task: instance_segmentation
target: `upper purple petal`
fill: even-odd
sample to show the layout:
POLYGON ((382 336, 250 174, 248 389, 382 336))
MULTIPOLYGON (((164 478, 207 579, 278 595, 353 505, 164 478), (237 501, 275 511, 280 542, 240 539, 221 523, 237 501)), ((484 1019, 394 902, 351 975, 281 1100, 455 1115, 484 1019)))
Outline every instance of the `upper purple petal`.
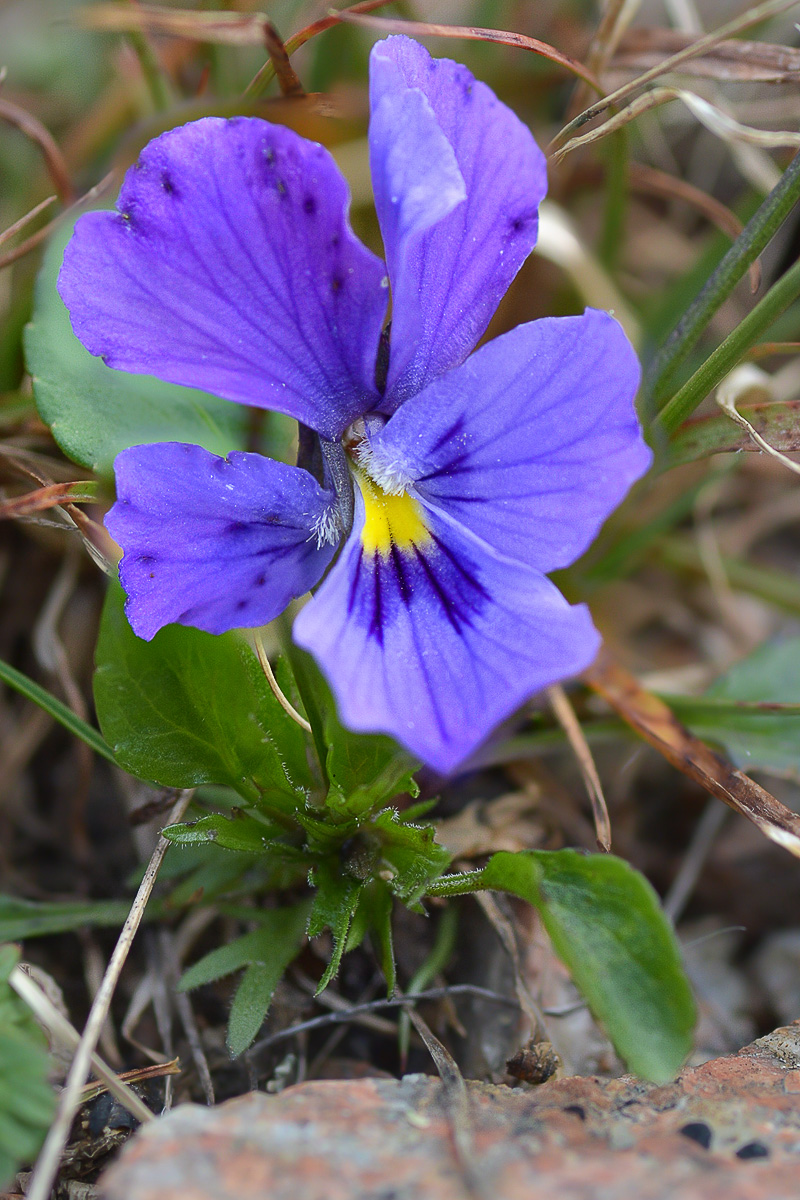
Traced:
POLYGON ((118 499, 107 515, 105 525, 124 551, 119 578, 128 597, 126 611, 134 632, 149 641, 162 626, 176 622, 218 634, 233 628, 261 626, 277 616, 293 598, 303 594, 319 580, 335 551, 331 544, 318 545, 316 530, 323 527, 335 501, 308 472, 250 453, 232 452, 226 460, 189 444, 163 443, 132 447, 115 459, 118 499))
POLYGON ((318 659, 334 691, 343 721, 354 730, 387 732, 440 772, 453 771, 486 737, 492 729, 537 690, 583 670, 594 659, 600 640, 585 606, 570 607, 551 582, 537 572, 494 554, 457 524, 427 512, 430 537, 418 546, 399 549, 395 544, 387 555, 365 551, 359 531, 364 521, 363 502, 359 496, 356 528, 317 594, 295 620, 294 638, 318 659))
POLYGON ((374 45, 370 63, 370 153, 377 212, 384 237, 392 295, 391 355, 386 396, 381 408, 388 412, 431 380, 462 361, 478 341, 512 279, 536 242, 537 208, 546 191, 545 159, 524 124, 463 66, 447 59, 434 60, 420 44, 398 35, 374 45), (456 166, 463 185, 464 200, 460 200, 456 166), (408 208, 414 208, 414 220, 407 220, 408 208))
POLYGON ((81 217, 66 251, 58 286, 78 337, 88 349, 114 367, 204 389, 231 400, 283 411, 330 438, 338 436, 350 421, 374 405, 375 356, 387 304, 384 265, 355 238, 348 221, 349 195, 346 183, 326 150, 288 129, 254 118, 221 119, 208 117, 166 133, 149 144, 125 178, 116 213, 96 212, 81 217))
POLYGON ((496 549, 545 573, 571 564, 588 546, 607 517, 649 465, 653 456, 643 440, 633 403, 640 376, 638 360, 620 325, 605 312, 589 309, 582 317, 546 318, 519 327, 483 346, 467 361, 406 402, 370 440, 374 471, 412 482, 425 501, 442 509, 496 549))

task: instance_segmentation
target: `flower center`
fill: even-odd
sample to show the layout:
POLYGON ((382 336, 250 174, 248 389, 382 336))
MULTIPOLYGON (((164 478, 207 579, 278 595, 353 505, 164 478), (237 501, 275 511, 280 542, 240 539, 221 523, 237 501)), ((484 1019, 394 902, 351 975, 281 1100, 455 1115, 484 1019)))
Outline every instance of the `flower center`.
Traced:
POLYGON ((389 558, 393 548, 403 551, 422 546, 431 541, 431 535, 427 527, 422 507, 409 493, 387 494, 362 468, 354 467, 354 473, 362 494, 365 510, 365 520, 361 536, 364 551, 368 554, 378 554, 384 558, 389 558))

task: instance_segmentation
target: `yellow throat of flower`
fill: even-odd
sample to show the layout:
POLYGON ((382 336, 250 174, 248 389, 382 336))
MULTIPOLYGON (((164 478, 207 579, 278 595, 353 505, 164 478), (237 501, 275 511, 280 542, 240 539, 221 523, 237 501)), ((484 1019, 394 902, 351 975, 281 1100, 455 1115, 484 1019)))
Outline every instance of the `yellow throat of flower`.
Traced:
POLYGON ((393 546, 402 551, 407 551, 414 547, 420 547, 431 540, 431 535, 426 525, 422 506, 406 492, 396 495, 385 493, 374 480, 362 470, 356 469, 355 473, 363 498, 365 510, 365 521, 361 536, 364 551, 369 554, 379 553, 383 558, 388 557, 393 546))

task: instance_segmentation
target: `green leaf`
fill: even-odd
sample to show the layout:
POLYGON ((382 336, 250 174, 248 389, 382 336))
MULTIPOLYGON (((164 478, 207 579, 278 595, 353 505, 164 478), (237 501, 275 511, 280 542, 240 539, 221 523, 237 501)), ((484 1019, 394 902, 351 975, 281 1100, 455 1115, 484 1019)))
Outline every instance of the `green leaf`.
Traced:
POLYGON ((387 736, 355 733, 340 726, 332 700, 325 716, 325 732, 328 748, 326 765, 330 784, 326 805, 357 815, 374 811, 400 794, 407 793, 416 798, 420 790, 412 775, 421 765, 387 736))
MULTIPOLYGON (((718 453, 757 449, 750 435, 724 413, 691 419, 683 424, 667 445, 665 467, 673 467, 718 453)), ((772 447, 785 453, 797 451, 800 447, 800 401, 791 401, 746 403, 736 405, 739 412, 772 447)))
POLYGON ((225 849, 253 854, 263 854, 267 852, 269 842, 283 831, 279 827, 266 823, 240 810, 234 810, 230 817, 219 814, 210 814, 195 820, 167 827, 162 831, 164 836, 176 845, 185 846, 212 842, 225 849))
POLYGON ((216 636, 185 626, 169 625, 148 642, 135 636, 124 614, 121 588, 111 585, 104 609, 96 654, 95 699, 100 726, 119 764, 136 776, 168 786, 189 787, 204 783, 227 784, 252 803, 262 795, 286 812, 303 803, 311 785, 304 732, 281 708, 268 686, 255 655, 240 635, 233 633, 216 636))
POLYGON ((765 644, 735 666, 715 683, 703 697, 664 697, 679 718, 699 737, 722 745, 736 765, 745 769, 759 768, 796 776, 800 767, 800 636, 765 644))
POLYGON ((254 963, 246 968, 236 992, 231 1006, 226 1040, 231 1057, 236 1057, 249 1047, 255 1038, 265 1019, 276 986, 291 958, 277 971, 277 966, 254 963))
POLYGON ((348 935, 364 884, 363 880, 344 872, 337 859, 321 860, 314 868, 310 882, 316 889, 308 925, 308 937, 312 938, 318 935, 326 928, 330 928, 333 939, 333 952, 329 963, 318 986, 316 994, 320 994, 336 975, 348 940, 348 935))
POLYGON ((0 941, 17 941, 32 937, 68 932, 87 927, 122 927, 131 906, 127 901, 99 901, 43 902, 25 900, 0 894, 0 941))
POLYGON ((247 909, 247 919, 258 925, 256 929, 210 952, 184 972, 179 983, 179 990, 186 991, 213 982, 255 962, 268 963, 271 959, 273 947, 281 954, 281 947, 299 946, 306 929, 311 904, 309 900, 290 907, 267 909, 247 909))
POLYGON ((25 332, 25 351, 39 413, 65 454, 76 462, 109 476, 115 456, 129 446, 153 442, 174 441, 194 443, 222 456, 245 445, 247 409, 195 389, 179 387, 148 376, 134 375, 112 369, 86 351, 72 332, 69 316, 55 286, 66 244, 73 230, 68 221, 50 241, 36 287, 33 317, 25 332))
POLYGON ((394 899, 388 888, 377 881, 369 890, 363 903, 369 903, 370 921, 370 929, 376 945, 378 956, 387 986, 387 995, 392 996, 396 989, 396 968, 393 939, 392 918, 394 899))
POLYGON ((509 892, 535 905, 555 948, 596 1017, 602 1022, 617 1051, 631 1069, 645 1079, 662 1083, 674 1077, 691 1049, 696 1014, 692 994, 681 965, 679 947, 650 884, 625 862, 611 855, 583 855, 573 850, 496 853, 483 870, 443 878, 429 890, 432 895, 453 895, 487 888, 509 892))
MULTIPOLYGON (((412 775, 422 765, 387 736, 357 733, 345 728, 339 721, 334 698, 322 674, 310 656, 303 654, 300 664, 306 689, 311 689, 321 715, 321 734, 326 748, 325 763, 329 784, 326 806, 339 813, 360 816, 373 812, 398 795, 407 793, 416 798, 420 791, 412 775)), ((298 656, 293 652, 293 659, 297 666, 298 656)))
POLYGON ((18 959, 18 951, 13 946, 2 946, 0 950, 0 1188, 10 1185, 18 1168, 33 1163, 55 1113, 55 1097, 47 1079, 50 1064, 43 1035, 29 1011, 10 986, 8 979, 18 959))
POLYGON ((435 828, 429 825, 422 826, 404 822, 395 810, 387 809, 377 815, 372 821, 370 829, 379 835, 381 859, 394 874, 388 884, 394 895, 409 907, 416 907, 420 899, 450 863, 452 856, 447 848, 435 842, 435 828))
POLYGON ((249 1046, 263 1023, 276 987, 289 964, 296 956, 303 941, 311 903, 304 902, 292 907, 253 911, 249 918, 258 921, 259 928, 208 954, 184 973, 179 985, 179 990, 186 991, 213 981, 246 967, 231 1008, 227 1040, 231 1055, 235 1057, 249 1046))

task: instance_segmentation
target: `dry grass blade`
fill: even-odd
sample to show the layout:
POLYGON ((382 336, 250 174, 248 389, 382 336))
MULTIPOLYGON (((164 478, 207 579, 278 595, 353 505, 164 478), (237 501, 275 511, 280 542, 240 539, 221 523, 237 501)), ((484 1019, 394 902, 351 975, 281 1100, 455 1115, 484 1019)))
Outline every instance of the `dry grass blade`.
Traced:
MULTIPOLYGON (((50 1040, 73 1050, 80 1044, 80 1035, 23 966, 16 965, 9 980, 10 985, 28 1006, 46 1030, 50 1040)), ((91 1057, 91 1067, 102 1083, 102 1087, 95 1084, 88 1085, 94 1095, 106 1089, 112 1092, 118 1101, 138 1120, 143 1123, 153 1120, 154 1116, 137 1094, 129 1088, 128 1083, 141 1077, 142 1071, 131 1071, 119 1076, 94 1052, 91 1057)), ((85 1094, 81 1098, 81 1102, 90 1097, 85 1094)))
MULTIPOLYGON (((164 837, 160 836, 113 952, 101 985, 95 997, 60 1100, 57 1114, 48 1134, 36 1165, 26 1200, 48 1200, 58 1169, 60 1160, 91 1064, 91 1060, 122 970, 156 880, 169 843, 164 837)), ((169 824, 180 822, 193 796, 193 789, 180 792, 169 818, 169 824)))
POLYGON ((204 12, 188 9, 121 3, 103 3, 80 8, 76 20, 85 28, 106 32, 152 33, 176 37, 213 44, 243 46, 263 44, 265 24, 269 24, 269 19, 264 12, 239 13, 222 11, 204 12))
MULTIPOLYGON (((595 77, 599 78, 630 22, 637 13, 642 0, 608 0, 588 50, 586 65, 595 77)), ((585 83, 581 82, 576 88, 568 108, 568 115, 573 116, 580 111, 588 101, 589 94, 585 83)))
POLYGON ((342 11, 338 18, 343 21, 364 26, 388 33, 397 33, 419 36, 434 36, 491 42, 528 50, 565 68, 585 82, 600 94, 603 89, 593 73, 580 63, 559 51, 548 43, 515 32, 469 26, 442 25, 429 22, 377 17, 360 14, 354 9, 342 11))
POLYGON ((0 519, 19 518, 67 503, 88 503, 96 500, 97 486, 93 481, 77 481, 73 483, 56 483, 25 494, 0 501, 0 519))
POLYGON ((599 776, 589 747, 580 724, 562 686, 556 685, 547 689, 548 698, 554 713, 566 735, 578 763, 591 804, 598 847, 608 853, 611 848, 611 827, 609 815, 599 776))
POLYGON ((310 724, 294 707, 285 695, 279 685, 272 669, 260 632, 256 630, 253 634, 253 640, 259 662, 271 690, 280 705, 290 718, 306 732, 311 733, 312 729, 310 724))
POLYGON ((797 5, 800 0, 768 0, 757 5, 710 33, 700 38, 620 88, 609 94, 573 119, 554 138, 549 149, 554 150, 569 138, 573 132, 661 76, 674 70, 688 60, 699 57, 720 42, 797 5))
MULTIPOLYGON (((631 186, 635 191, 650 195, 682 200, 698 210, 731 239, 735 239, 742 231, 743 224, 732 211, 714 197, 687 181, 641 163, 631 162, 629 166, 629 177, 631 186)), ((752 293, 757 291, 761 281, 760 263, 757 259, 749 268, 752 293)))
POLYGON ((764 835, 796 856, 800 858, 800 818, 754 781, 727 762, 686 729, 662 700, 645 690, 631 674, 617 664, 602 651, 600 656, 584 675, 587 684, 605 699, 624 720, 679 770, 756 825, 764 835))
POLYGON ((69 203, 74 199, 74 193, 65 160, 57 144, 47 129, 36 117, 12 102, 0 97, 0 119, 12 124, 38 145, 41 150, 55 189, 62 201, 69 203))
MULTIPOLYGON (((339 11, 330 10, 328 15, 312 23, 287 39, 285 45, 286 53, 290 56, 305 43, 326 30, 340 23, 346 13, 368 13, 391 2, 391 0, 363 0, 350 8, 339 11)), ((250 82, 244 92, 245 97, 260 95, 266 85, 270 82, 274 72, 271 59, 261 68, 250 82)))
POLYGON ((477 1164, 468 1092, 462 1075, 454 1059, 415 1009, 409 1008, 408 1016, 431 1056, 442 1081, 446 1113, 452 1136, 454 1155, 461 1174, 464 1187, 468 1194, 478 1200, 490 1195, 482 1183, 482 1179, 477 1164))
POLYGON ((265 19, 263 26, 263 34, 265 45, 283 96, 288 97, 306 95, 305 90, 290 61, 286 47, 272 23, 265 19))
POLYGON ((680 100, 687 106, 699 122, 711 132, 727 141, 741 142, 767 149, 787 147, 800 147, 800 133, 784 130, 776 131, 757 129, 737 121, 717 106, 694 93, 681 89, 661 87, 647 91, 602 124, 586 134, 571 138, 553 153, 554 161, 559 161, 568 154, 579 148, 589 145, 610 135, 651 109, 675 100, 680 100))
MULTIPOLYGON (((115 177, 112 171, 85 194, 68 207, 63 210, 58 216, 38 230, 27 239, 0 257, 0 270, 12 264, 30 252, 43 242, 60 224, 65 218, 81 206, 92 203, 107 190, 115 177)), ((36 213, 38 209, 34 209, 25 219, 30 218, 36 213)), ((4 239, 0 237, 0 245, 4 239)))
POLYGON ((32 209, 6 229, 0 233, 0 246, 12 238, 39 215, 43 211, 54 203, 58 197, 51 195, 39 203, 32 209))
MULTIPOLYGON (((800 49, 788 46, 752 41, 730 39, 718 42, 699 58, 694 58, 679 65, 679 73, 727 82, 766 82, 771 83, 796 82, 800 74, 800 49)), ((626 33, 611 63, 612 70, 619 69, 639 73, 657 67, 665 54, 672 55, 694 45, 697 39, 695 34, 662 28, 635 28, 626 33)))

